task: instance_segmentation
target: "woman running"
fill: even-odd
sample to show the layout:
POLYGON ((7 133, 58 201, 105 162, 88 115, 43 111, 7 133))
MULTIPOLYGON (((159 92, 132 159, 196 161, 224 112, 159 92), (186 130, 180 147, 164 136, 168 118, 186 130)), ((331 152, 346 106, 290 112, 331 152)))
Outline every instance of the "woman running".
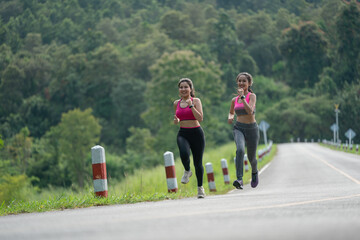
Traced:
POLYGON ((198 192, 198 198, 205 198, 205 192, 203 186, 203 176, 204 170, 202 162, 203 154, 205 146, 205 140, 204 133, 199 123, 203 120, 203 113, 201 101, 199 98, 195 98, 195 90, 192 81, 188 78, 181 78, 178 84, 180 99, 175 101, 174 102, 174 109, 175 113, 174 118, 174 124, 180 123, 180 128, 177 137, 177 143, 179 150, 181 160, 185 170, 181 180, 181 183, 185 184, 189 182, 189 178, 193 175, 190 169, 190 149, 193 157, 193 163, 195 168, 195 172, 197 180, 198 192))
POLYGON ((234 113, 236 113, 236 122, 233 128, 233 133, 236 146, 236 174, 237 180, 233 181, 233 186, 239 189, 243 189, 243 168, 245 149, 245 142, 247 147, 247 154, 252 170, 252 174, 251 187, 255 188, 258 185, 259 181, 257 166, 256 152, 259 139, 259 130, 255 118, 255 114, 256 96, 250 88, 253 83, 253 78, 249 73, 243 72, 238 74, 236 80, 238 88, 237 92, 238 96, 232 99, 227 123, 232 124, 234 117, 234 113))

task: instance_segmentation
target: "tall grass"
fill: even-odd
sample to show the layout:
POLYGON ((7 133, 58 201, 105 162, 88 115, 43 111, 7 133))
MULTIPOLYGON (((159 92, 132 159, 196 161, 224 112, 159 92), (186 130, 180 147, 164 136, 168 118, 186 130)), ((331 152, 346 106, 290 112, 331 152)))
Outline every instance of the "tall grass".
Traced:
MULTIPOLYGON (((19 201, 15 200, 7 205, 4 202, 0 207, 0 215, 35 212, 41 212, 55 210, 61 210, 71 208, 80 208, 94 206, 140 202, 145 201, 156 201, 168 199, 176 199, 188 197, 195 197, 197 194, 197 183, 195 175, 191 178, 189 183, 185 185, 180 183, 184 169, 179 158, 175 162, 176 174, 178 185, 178 193, 168 193, 167 189, 165 169, 163 165, 149 169, 138 169, 132 175, 126 176, 121 182, 117 182, 110 179, 108 180, 109 194, 108 198, 102 198, 94 196, 91 182, 88 187, 80 192, 67 189, 54 189, 42 192, 41 194, 32 197, 26 201, 19 201)), ((229 143, 214 149, 207 149, 204 155, 204 165, 210 161, 213 165, 215 181, 217 192, 209 192, 206 172, 204 172, 204 187, 207 195, 219 194, 223 194, 233 189, 232 184, 225 184, 222 173, 222 169, 220 160, 224 158, 227 160, 230 178, 231 182, 236 179, 234 159, 235 155, 235 143, 229 143)), ((258 164, 259 170, 274 157, 276 151, 276 145, 273 145, 272 151, 258 164)), ((243 180, 245 184, 249 182, 251 177, 251 167, 249 167, 249 171, 245 173, 243 180)), ((265 148, 261 144, 258 149, 265 148)), ((192 170, 195 167, 191 166, 192 170)))

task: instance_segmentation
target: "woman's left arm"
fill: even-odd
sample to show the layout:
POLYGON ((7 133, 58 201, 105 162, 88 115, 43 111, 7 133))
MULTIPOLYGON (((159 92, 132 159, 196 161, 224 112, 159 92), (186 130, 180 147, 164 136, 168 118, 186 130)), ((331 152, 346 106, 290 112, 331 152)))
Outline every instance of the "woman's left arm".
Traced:
POLYGON ((245 97, 242 101, 244 105, 244 107, 247 113, 249 114, 253 114, 255 110, 256 100, 256 95, 253 93, 251 93, 249 99, 249 103, 247 103, 245 97))
POLYGON ((192 104, 195 106, 191 108, 192 112, 193 113, 195 118, 200 122, 204 121, 203 120, 203 113, 201 100, 198 98, 194 98, 192 104))

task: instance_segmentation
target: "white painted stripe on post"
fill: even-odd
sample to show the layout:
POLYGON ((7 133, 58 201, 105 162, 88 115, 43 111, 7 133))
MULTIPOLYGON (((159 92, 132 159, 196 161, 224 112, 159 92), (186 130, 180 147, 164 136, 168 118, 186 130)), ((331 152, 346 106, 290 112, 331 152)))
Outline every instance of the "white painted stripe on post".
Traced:
POLYGON ((95 146, 91 148, 92 156, 92 164, 104 163, 105 161, 105 153, 104 148, 98 145, 95 146))
POLYGON ((224 180, 225 184, 228 184, 230 182, 230 178, 228 173, 228 169, 227 160, 225 159, 221 159, 221 165, 222 167, 224 180))
POLYGON ((208 183, 209 185, 209 189, 212 190, 216 190, 215 182, 212 181, 208 183))
POLYGON ((168 178, 166 179, 167 183, 168 189, 169 190, 177 189, 178 187, 177 183, 177 179, 175 178, 168 178))
POLYGON ((173 153, 168 151, 164 153, 164 159, 165 167, 171 166, 175 165, 173 153))
POLYGON ((205 164, 206 170, 207 173, 212 173, 213 172, 213 168, 211 163, 207 163, 205 164))
POLYGON ((105 179, 95 179, 97 180, 93 180, 94 186, 94 191, 96 192, 107 191, 108 189, 107 184, 107 180, 105 179))
POLYGON ((226 159, 221 159, 221 164, 222 168, 228 168, 227 162, 226 159))

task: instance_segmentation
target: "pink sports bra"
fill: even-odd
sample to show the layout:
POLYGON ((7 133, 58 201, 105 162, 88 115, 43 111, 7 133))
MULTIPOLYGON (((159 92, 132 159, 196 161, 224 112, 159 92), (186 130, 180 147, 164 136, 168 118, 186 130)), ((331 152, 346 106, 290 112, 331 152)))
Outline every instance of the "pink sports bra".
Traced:
MULTIPOLYGON (((184 108, 180 107, 181 98, 178 102, 176 110, 176 116, 181 120, 179 121, 190 120, 196 120, 196 119, 193 114, 191 108, 188 106, 184 108)), ((192 101, 192 98, 191 99, 192 101)))
MULTIPOLYGON (((240 104, 238 101, 240 96, 237 96, 235 100, 235 105, 234 107, 236 115, 248 115, 248 114, 245 109, 244 106, 245 105, 241 102, 240 104)), ((245 99, 248 104, 250 100, 250 96, 251 92, 247 92, 249 93, 247 94, 245 99)), ((252 114, 255 114, 255 108, 253 112, 252 114)))

